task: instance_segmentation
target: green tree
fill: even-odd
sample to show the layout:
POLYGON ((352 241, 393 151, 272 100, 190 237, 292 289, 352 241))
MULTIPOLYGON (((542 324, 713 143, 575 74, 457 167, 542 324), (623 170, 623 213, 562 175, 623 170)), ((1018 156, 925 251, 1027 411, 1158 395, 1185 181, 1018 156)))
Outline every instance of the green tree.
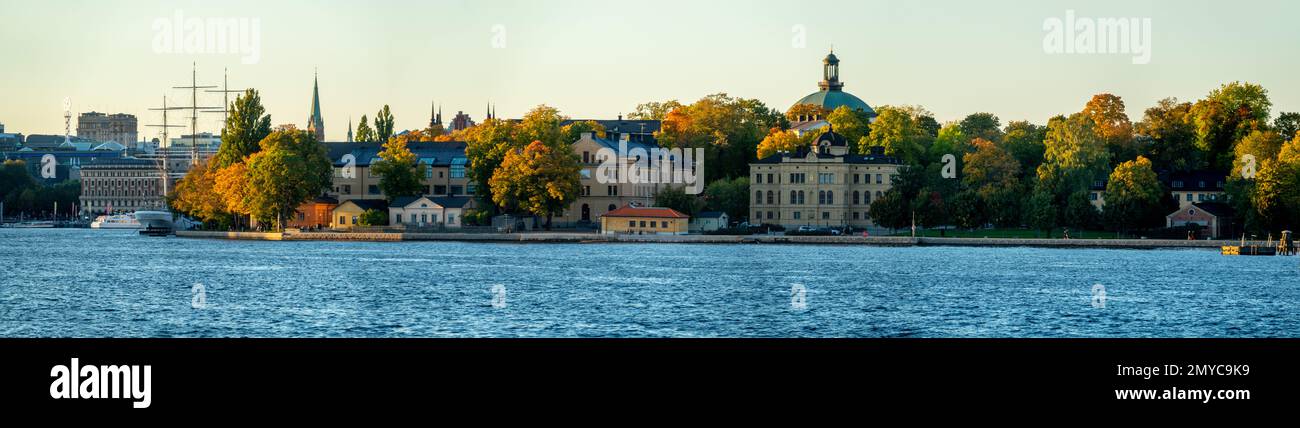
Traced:
POLYGON ((379 153, 380 160, 372 163, 370 167, 373 172, 380 177, 379 188, 390 203, 397 198, 408 196, 417 196, 423 193, 425 188, 421 181, 426 167, 419 164, 417 156, 410 151, 405 140, 401 138, 391 138, 383 146, 384 150, 379 153))
POLYGON ((1257 168, 1259 162, 1277 158, 1285 141, 1280 135, 1272 131, 1257 131, 1252 132, 1236 144, 1234 148, 1234 155, 1233 167, 1231 171, 1232 175, 1240 175, 1248 155, 1254 156, 1257 168))
MULTIPOLYGON (((1089 117, 1081 113, 1077 113, 1067 118, 1055 118, 1050 121, 1044 143, 1045 148, 1044 161, 1038 168, 1038 186, 1056 196, 1058 202, 1064 203, 1070 195, 1081 192, 1086 194, 1092 182, 1106 174, 1109 157, 1104 141, 1096 131, 1095 125, 1089 117)), ((1067 225, 1078 226, 1067 221, 1067 225)))
POLYGON ((597 121, 584 121, 574 122, 564 126, 561 129, 563 141, 570 144, 580 139, 582 134, 590 132, 594 133, 597 138, 606 138, 607 134, 606 128, 597 121))
POLYGON ((1000 142, 1003 136, 1001 129, 1000 119, 994 114, 981 112, 972 114, 963 119, 959 125, 964 135, 970 138, 982 138, 989 141, 1000 142))
POLYGON ((1232 148, 1234 143, 1253 131, 1262 129, 1266 126, 1272 104, 1267 95, 1267 91, 1261 86, 1249 83, 1233 82, 1214 90, 1204 99, 1197 102, 1191 109, 1191 122, 1196 130, 1196 143, 1198 148, 1207 153, 1212 167, 1222 170, 1228 168, 1232 163, 1232 148))
POLYGON ((1112 230, 1122 233, 1135 229, 1145 229, 1163 226, 1165 211, 1162 202, 1166 193, 1152 168, 1152 164, 1146 157, 1139 157, 1135 160, 1124 162, 1118 165, 1110 175, 1104 194, 1105 204, 1103 214, 1106 225, 1112 230))
POLYGON ((1014 121, 1007 124, 1001 147, 1013 156, 1021 166, 1022 178, 1027 175, 1032 175, 1043 161, 1045 150, 1044 140, 1046 135, 1046 128, 1024 121, 1014 121))
POLYGON ((555 148, 535 140, 522 150, 510 150, 489 182, 493 200, 498 206, 526 211, 546 218, 546 228, 550 229, 552 218, 575 201, 580 191, 579 173, 580 167, 578 158, 571 150, 555 148))
POLYGON ((1049 238, 1051 230, 1057 226, 1057 209, 1055 203, 1055 197, 1051 193, 1044 191, 1034 191, 1025 203, 1025 220, 1027 225, 1038 231, 1047 232, 1049 238))
POLYGON ((726 212, 731 219, 745 218, 749 210, 750 180, 746 177, 737 177, 732 179, 720 179, 709 184, 706 188, 704 194, 704 199, 709 210, 726 212))
POLYGON ((863 113, 856 110, 851 109, 846 106, 841 106, 829 114, 826 120, 830 124, 833 131, 844 136, 848 142, 856 142, 867 135, 870 130, 870 117, 863 113))
POLYGON ((920 164, 931 139, 927 131, 921 127, 917 119, 923 111, 918 108, 884 106, 877 110, 879 114, 872 125, 869 135, 860 141, 859 153, 868 153, 869 147, 876 146, 883 147, 886 155, 898 157, 907 164, 912 165, 920 164))
POLYGON ((355 137, 355 142, 368 143, 378 142, 378 138, 375 133, 374 129, 369 125, 367 116, 363 115, 361 118, 356 130, 355 137))
POLYGON ((260 95, 256 89, 248 89, 228 106, 229 114, 226 120, 224 132, 221 137, 222 143, 215 157, 216 161, 215 165, 217 169, 224 168, 235 163, 242 162, 249 156, 261 149, 259 144, 265 137, 271 133, 271 118, 269 114, 265 114, 265 109, 261 102, 260 95))
POLYGON ((651 102, 639 104, 634 112, 628 115, 629 119, 634 120, 656 120, 661 121, 665 119, 669 112, 684 106, 676 100, 670 100, 665 102, 651 102))
POLYGON ((1086 189, 1070 193, 1066 199, 1065 210, 1063 214, 1063 224, 1081 230, 1087 230, 1096 227, 1100 219, 1100 214, 1089 198, 1089 191, 1086 189))
POLYGON ((941 162, 943 155, 952 154, 959 160, 968 152, 975 148, 970 144, 972 139, 967 137, 958 124, 950 122, 942 127, 938 132, 937 136, 932 144, 929 148, 928 163, 941 162))
POLYGON ((262 149, 247 160, 248 174, 247 198, 251 214, 260 221, 274 222, 277 228, 282 230, 287 219, 303 204, 329 188, 331 183, 332 166, 323 146, 311 134, 304 131, 278 131, 270 134, 260 144, 262 149))
POLYGON ((988 219, 984 200, 972 190, 966 190, 958 193, 953 199, 951 203, 952 219, 957 226, 964 229, 975 229, 987 223, 988 219))
POLYGON ((387 212, 375 209, 366 209, 358 219, 362 226, 368 226, 372 227, 377 226, 384 226, 388 224, 389 217, 387 212))
POLYGON ((654 202, 655 206, 670 208, 691 216, 698 212, 702 202, 695 195, 687 194, 682 187, 670 187, 657 191, 654 202))
POLYGON ((1196 146, 1196 129, 1191 120, 1192 103, 1181 103, 1175 98, 1167 98, 1159 101, 1157 105, 1146 110, 1142 121, 1134 127, 1140 139, 1150 139, 1142 144, 1138 144, 1141 155, 1150 159, 1155 169, 1187 172, 1203 168, 1206 164, 1206 154, 1196 146))
POLYGON ((1020 164, 1009 152, 992 142, 982 139, 977 139, 972 142, 976 150, 963 156, 962 182, 978 199, 986 220, 999 226, 1008 227, 1019 225, 1020 194, 1021 188, 1019 179, 1020 173, 1020 164))
POLYGON ((1300 113, 1294 112, 1283 112, 1274 120, 1273 125, 1274 130, 1287 139, 1295 138, 1300 131, 1300 113))
POLYGON ((383 143, 388 141, 394 134, 394 120, 389 107, 386 103, 377 114, 375 121, 375 134, 377 142, 383 143))

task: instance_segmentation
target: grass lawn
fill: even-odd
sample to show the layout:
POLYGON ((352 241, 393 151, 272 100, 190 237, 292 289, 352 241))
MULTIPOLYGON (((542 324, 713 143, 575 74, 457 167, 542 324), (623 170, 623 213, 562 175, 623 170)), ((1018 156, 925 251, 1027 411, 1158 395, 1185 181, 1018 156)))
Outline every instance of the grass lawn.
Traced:
MULTIPOLYGON (((1015 238, 1022 239, 1047 238, 1045 232, 1018 228, 1016 229, 990 229, 960 230, 952 229, 944 231, 942 237, 971 238, 1015 238)), ((1070 239, 1116 239, 1116 233, 1107 231, 1088 231, 1070 230, 1070 239)), ((917 237, 941 237, 941 230, 917 230, 917 237)), ((1062 229, 1058 228, 1053 230, 1051 238, 1062 238, 1062 229)), ((901 230, 893 236, 911 236, 910 230, 901 230)))

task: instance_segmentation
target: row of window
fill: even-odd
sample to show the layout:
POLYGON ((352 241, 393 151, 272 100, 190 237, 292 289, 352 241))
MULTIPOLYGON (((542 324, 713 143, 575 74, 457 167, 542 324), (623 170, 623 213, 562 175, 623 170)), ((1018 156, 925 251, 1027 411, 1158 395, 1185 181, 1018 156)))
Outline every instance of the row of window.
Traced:
POLYGON ((130 190, 89 190, 83 191, 83 196, 98 197, 134 197, 157 196, 153 189, 134 189, 130 190))
MULTIPOLYGON (((767 184, 777 184, 773 173, 755 174, 754 181, 755 184, 761 184, 765 183, 765 177, 767 184)), ((851 174, 854 185, 863 183, 872 184, 872 174, 855 174, 851 174)), ((818 184, 835 184, 835 173, 818 173, 818 184)), ((802 184, 806 182, 806 175, 803 173, 789 173, 789 184, 802 184)), ((884 184, 884 179, 883 174, 875 174, 875 184, 884 184)))
MULTIPOLYGON (((767 205, 781 204, 780 194, 773 191, 755 191, 754 204, 757 205, 763 204, 765 200, 767 205)), ((870 204, 872 199, 871 191, 854 191, 852 194, 852 204, 856 205, 865 204, 870 204)), ((834 191, 818 191, 818 204, 827 205, 834 204, 834 191)), ((805 193, 801 189, 800 191, 790 190, 790 196, 789 203, 793 205, 801 205, 805 204, 805 193)), ((882 197, 884 192, 876 190, 876 198, 882 197)))
POLYGON ((637 220, 628 220, 628 228, 637 228, 639 223, 639 228, 658 228, 667 229, 671 226, 669 221, 648 221, 642 220, 638 222, 637 220))
MULTIPOLYGON (((779 211, 764 211, 760 210, 755 212, 754 218, 760 220, 780 220, 781 216, 779 211)), ((870 216, 868 212, 860 212, 856 211, 852 213, 852 220, 869 220, 870 216)), ((792 219, 801 221, 803 212, 799 211, 792 212, 792 219)), ((830 220, 830 211, 821 211, 820 216, 822 220, 830 220)))
MULTIPOLYGON (((427 224, 438 223, 440 217, 438 213, 431 214, 425 213, 419 214, 411 213, 409 216, 409 223, 414 224, 427 224)), ((447 225, 456 225, 456 215, 453 213, 447 213, 447 225)), ((394 224, 403 224, 403 216, 400 214, 394 214, 394 224)))

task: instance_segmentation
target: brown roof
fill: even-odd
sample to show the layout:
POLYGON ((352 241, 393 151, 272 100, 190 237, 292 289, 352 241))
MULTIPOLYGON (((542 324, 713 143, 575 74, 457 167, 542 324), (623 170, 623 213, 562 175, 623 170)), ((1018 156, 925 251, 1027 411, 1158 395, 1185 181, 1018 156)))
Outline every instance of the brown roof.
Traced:
POLYGON ((689 218, 689 216, 670 208, 662 207, 639 207, 625 206, 604 214, 607 217, 636 217, 659 218, 689 218))

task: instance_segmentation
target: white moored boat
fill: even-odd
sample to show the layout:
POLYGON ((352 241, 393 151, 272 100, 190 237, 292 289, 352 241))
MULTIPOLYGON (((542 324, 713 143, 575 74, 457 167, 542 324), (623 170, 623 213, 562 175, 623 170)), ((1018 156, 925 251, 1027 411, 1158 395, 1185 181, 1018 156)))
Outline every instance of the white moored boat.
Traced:
POLYGON ((94 229, 140 229, 142 226, 133 214, 119 214, 117 215, 103 215, 98 217, 91 223, 90 227, 94 229))

